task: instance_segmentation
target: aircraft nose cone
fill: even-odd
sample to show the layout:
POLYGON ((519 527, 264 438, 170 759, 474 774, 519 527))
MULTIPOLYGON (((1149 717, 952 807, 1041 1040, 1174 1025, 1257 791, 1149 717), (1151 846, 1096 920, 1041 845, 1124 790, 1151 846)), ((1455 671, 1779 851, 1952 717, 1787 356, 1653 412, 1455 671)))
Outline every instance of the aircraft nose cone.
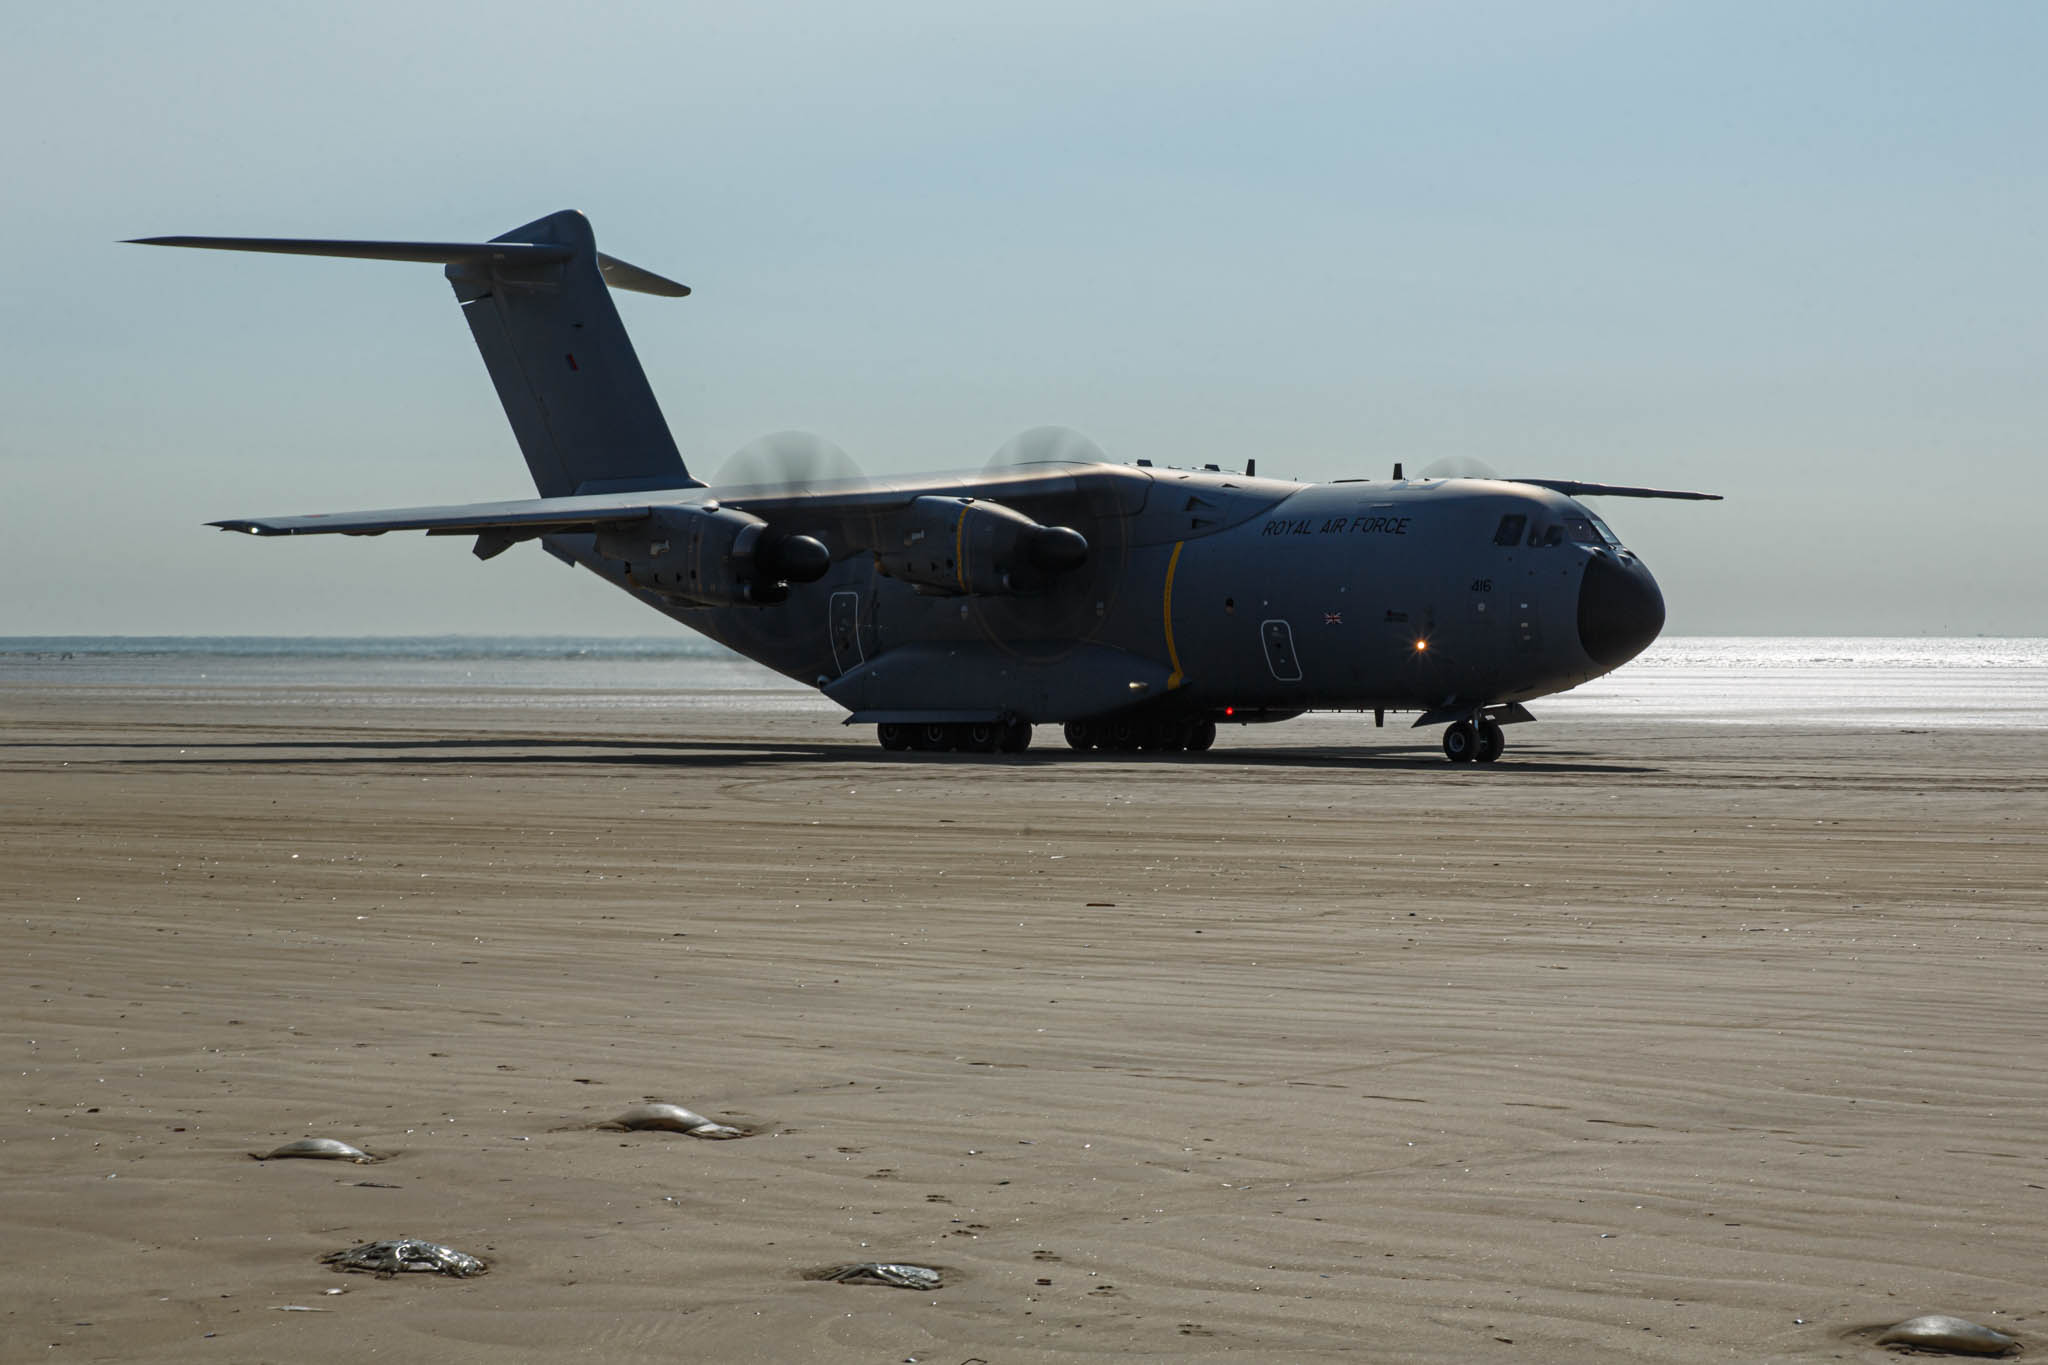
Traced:
POLYGON ((1577 627, 1583 652, 1603 669, 1612 669, 1638 654, 1657 637, 1666 619, 1662 594, 1648 570, 1638 561, 1624 562, 1607 553, 1597 553, 1588 561, 1582 581, 1577 613, 1577 627))

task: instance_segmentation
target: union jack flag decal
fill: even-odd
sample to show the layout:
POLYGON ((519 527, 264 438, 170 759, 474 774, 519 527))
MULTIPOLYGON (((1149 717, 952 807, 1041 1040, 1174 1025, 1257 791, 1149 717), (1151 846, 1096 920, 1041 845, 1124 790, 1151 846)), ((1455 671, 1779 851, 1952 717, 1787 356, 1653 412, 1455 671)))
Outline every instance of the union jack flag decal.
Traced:
POLYGON ((1342 612, 1326 612, 1324 616, 1325 626, 1340 626, 1343 622, 1342 612))

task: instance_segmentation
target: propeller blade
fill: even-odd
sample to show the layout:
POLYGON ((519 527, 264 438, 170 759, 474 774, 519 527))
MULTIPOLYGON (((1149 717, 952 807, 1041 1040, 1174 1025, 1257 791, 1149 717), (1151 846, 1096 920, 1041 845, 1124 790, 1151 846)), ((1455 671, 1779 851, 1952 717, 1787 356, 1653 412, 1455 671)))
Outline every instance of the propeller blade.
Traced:
POLYGON ((1470 456, 1453 455, 1436 459, 1422 469, 1417 477, 1424 481, 1457 478, 1494 479, 1498 477, 1496 471, 1484 461, 1470 456))
POLYGON ((712 483, 717 486, 772 487, 804 488, 823 483, 862 479, 862 471, 849 454, 838 445, 813 433, 793 430, 766 434, 737 449, 720 467, 712 483))
POLYGON ((1093 440, 1073 429, 1054 425, 1029 429, 1011 438, 991 456, 984 468, 990 471, 1006 470, 1024 465, 1048 462, 1107 463, 1107 456, 1093 440))

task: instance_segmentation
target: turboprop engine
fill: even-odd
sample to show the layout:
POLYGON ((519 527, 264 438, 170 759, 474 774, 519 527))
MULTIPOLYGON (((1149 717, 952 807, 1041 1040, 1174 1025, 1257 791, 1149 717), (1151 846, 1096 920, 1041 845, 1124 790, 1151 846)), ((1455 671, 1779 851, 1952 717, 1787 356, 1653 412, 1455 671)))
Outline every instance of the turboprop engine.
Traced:
POLYGON ((599 553, 625 565, 625 579, 633 586, 703 606, 768 605, 787 599, 790 583, 809 583, 821 578, 831 566, 827 546, 809 536, 778 532, 760 517, 712 503, 657 509, 650 517, 599 532, 595 543, 599 553))
POLYGON ((1013 594, 1041 589, 1056 575, 1079 567, 1087 561, 1088 540, 1072 528, 1046 526, 1003 504, 957 496, 921 496, 893 524, 901 534, 898 543, 874 550, 881 573, 912 584, 918 592, 931 595, 1013 594))

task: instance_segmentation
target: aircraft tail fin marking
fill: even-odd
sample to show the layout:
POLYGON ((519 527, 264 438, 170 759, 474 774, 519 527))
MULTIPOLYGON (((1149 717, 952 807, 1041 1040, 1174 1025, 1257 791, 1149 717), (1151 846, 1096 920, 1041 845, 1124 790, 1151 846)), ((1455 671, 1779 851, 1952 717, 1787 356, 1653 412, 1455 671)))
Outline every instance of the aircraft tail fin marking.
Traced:
POLYGON ((521 226, 489 242, 423 242, 178 236, 135 239, 141 244, 443 264, 541 496, 548 497, 700 487, 688 474, 610 296, 610 287, 681 298, 688 287, 597 251, 589 223, 579 212, 562 211, 521 226))

